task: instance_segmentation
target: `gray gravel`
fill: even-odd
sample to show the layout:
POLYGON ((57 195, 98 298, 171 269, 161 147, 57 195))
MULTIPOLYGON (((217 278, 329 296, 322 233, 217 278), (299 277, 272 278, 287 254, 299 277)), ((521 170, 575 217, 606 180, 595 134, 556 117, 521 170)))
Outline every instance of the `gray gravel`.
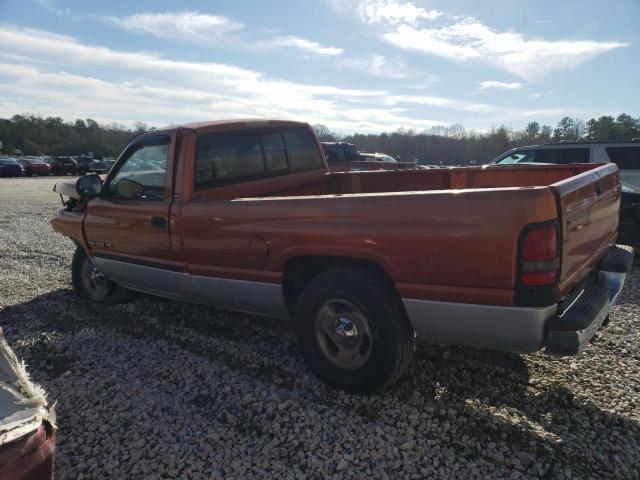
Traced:
MULTIPOLYGON (((335 391, 316 380, 301 364, 290 323, 141 296, 132 304, 106 307, 80 301, 71 290, 69 268, 73 247, 71 241, 52 233, 48 221, 60 204, 51 189, 55 179, 0 179, 0 325, 19 356, 25 359, 34 380, 42 384, 58 403, 59 436, 56 463, 56 478, 473 478, 639 478, 640 464, 640 273, 633 271, 607 328, 581 357, 557 359, 538 354, 524 356, 463 348, 421 347, 410 370, 396 386, 376 397, 360 397, 335 391)), ((639 233, 631 228, 630 239, 636 242, 639 233)))

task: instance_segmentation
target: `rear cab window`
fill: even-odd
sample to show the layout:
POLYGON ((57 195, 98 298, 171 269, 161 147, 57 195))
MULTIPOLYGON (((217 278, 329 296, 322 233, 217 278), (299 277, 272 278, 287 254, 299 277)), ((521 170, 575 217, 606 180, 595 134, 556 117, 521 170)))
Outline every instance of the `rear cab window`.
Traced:
POLYGON ((284 174, 324 168, 322 157, 314 138, 306 127, 281 127, 273 128, 204 134, 199 137, 196 144, 194 190, 210 188, 215 186, 261 179, 284 174))

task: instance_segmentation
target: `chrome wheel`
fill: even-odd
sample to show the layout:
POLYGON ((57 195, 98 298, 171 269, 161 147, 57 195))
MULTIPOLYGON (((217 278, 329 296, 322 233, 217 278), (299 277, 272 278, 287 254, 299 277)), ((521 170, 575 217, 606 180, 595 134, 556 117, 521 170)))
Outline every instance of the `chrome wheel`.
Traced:
POLYGON ((361 310, 348 301, 340 299, 332 299, 325 302, 318 311, 314 323, 315 336, 322 351, 326 358, 338 368, 346 370, 354 370, 363 366, 370 356, 372 348, 372 340, 368 320, 361 310))
POLYGON ((95 300, 104 300, 110 293, 112 284, 97 267, 93 264, 89 258, 87 258, 82 269, 82 282, 88 294, 95 300))

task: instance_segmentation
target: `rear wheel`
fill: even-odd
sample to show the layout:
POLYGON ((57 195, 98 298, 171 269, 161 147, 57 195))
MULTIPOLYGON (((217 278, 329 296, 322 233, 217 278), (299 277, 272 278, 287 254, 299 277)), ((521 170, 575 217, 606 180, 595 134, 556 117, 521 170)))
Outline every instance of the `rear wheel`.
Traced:
POLYGON ((299 298, 296 313, 298 340, 302 355, 309 368, 320 378, 332 386, 355 393, 370 394, 382 390, 400 378, 411 361, 414 347, 414 332, 401 303, 391 283, 377 272, 357 267, 339 267, 318 275, 305 287, 299 298))
POLYGON ((133 291, 126 288, 108 279, 98 268, 87 255, 84 250, 78 246, 74 255, 72 263, 72 281, 74 289, 80 296, 101 303, 107 303, 111 304, 128 302, 134 299, 137 294, 133 291))

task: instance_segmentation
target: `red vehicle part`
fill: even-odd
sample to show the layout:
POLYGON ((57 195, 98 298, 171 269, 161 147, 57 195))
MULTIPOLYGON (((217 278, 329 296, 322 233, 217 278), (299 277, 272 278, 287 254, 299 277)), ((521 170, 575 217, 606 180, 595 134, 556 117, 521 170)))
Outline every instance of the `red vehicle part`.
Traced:
POLYGON ((53 478, 53 462, 56 438, 55 415, 54 409, 47 407, 46 395, 42 388, 31 382, 22 362, 20 362, 9 346, 0 328, 0 480, 49 480, 53 478))
POLYGON ((53 478, 53 471, 56 431, 49 423, 45 422, 32 434, 6 445, 0 447, 0 478, 4 480, 48 480, 53 478))

